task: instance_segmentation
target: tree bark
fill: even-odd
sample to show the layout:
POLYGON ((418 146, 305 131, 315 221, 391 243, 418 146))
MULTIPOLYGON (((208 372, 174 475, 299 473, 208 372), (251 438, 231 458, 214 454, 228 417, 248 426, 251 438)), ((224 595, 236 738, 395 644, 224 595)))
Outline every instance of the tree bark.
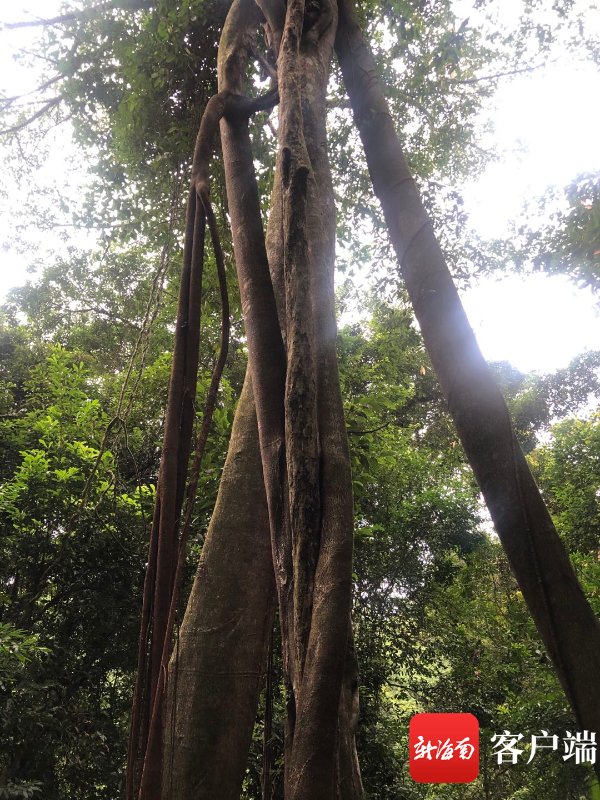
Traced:
POLYGON ((361 32, 350 0, 340 0, 340 19, 336 49, 354 115, 361 136, 373 185, 382 207, 389 233, 426 345, 460 437, 521 590, 575 714, 578 724, 589 731, 600 731, 600 627, 584 595, 516 439, 507 408, 480 351, 409 170, 386 103, 371 52, 361 32))
POLYGON ((259 451, 251 381, 248 374, 237 408, 227 457, 220 484, 218 496, 178 640, 170 663, 169 672, 163 767, 163 800, 239 800, 266 661, 269 633, 272 627, 275 595, 267 510, 259 451))

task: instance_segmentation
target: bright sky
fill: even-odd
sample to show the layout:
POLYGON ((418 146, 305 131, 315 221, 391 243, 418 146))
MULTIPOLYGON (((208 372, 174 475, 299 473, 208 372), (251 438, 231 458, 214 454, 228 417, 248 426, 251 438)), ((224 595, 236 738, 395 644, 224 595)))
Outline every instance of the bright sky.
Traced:
MULTIPOLYGON (((550 185, 565 186, 582 172, 600 170, 600 149, 597 144, 600 127, 600 104, 592 99, 600 97, 600 71, 588 62, 568 62, 563 59, 533 73, 521 75, 499 86, 489 118, 494 126, 483 146, 505 153, 499 161, 490 165, 479 179, 463 189, 471 224, 481 237, 504 236, 511 223, 518 223, 526 200, 539 198, 550 185)), ((567 365, 574 355, 588 349, 600 349, 600 304, 590 291, 578 288, 562 276, 535 275, 527 277, 512 275, 504 278, 484 280, 461 296, 485 357, 492 360, 508 360, 521 370, 550 371, 567 365)), ((517 19, 523 4, 518 0, 506 0, 498 4, 499 14, 508 19, 517 19)), ((600 35, 600 14, 590 14, 590 24, 595 23, 595 33, 600 35)), ((456 0, 456 6, 464 5, 464 16, 469 14, 470 0, 456 0)), ((588 0, 583 0, 583 7, 592 8, 588 0)))
MULTIPOLYGON (((494 129, 484 146, 503 151, 500 161, 490 166, 479 180, 464 188, 466 205, 473 226, 481 236, 503 235, 512 221, 519 219, 524 201, 541 195, 549 185, 565 185, 580 172, 600 169, 598 134, 600 127, 600 104, 591 100, 600 97, 600 74, 589 64, 569 64, 561 61, 533 74, 519 76, 501 85, 490 116, 494 129)), ((528 278, 511 276, 499 281, 487 279, 463 294, 463 300, 485 356, 495 360, 506 359, 522 370, 548 371, 565 365, 579 352, 600 347, 600 316, 590 292, 578 289, 563 278, 536 275, 528 278)), ((16 93, 35 86, 36 76, 15 65, 11 55, 15 47, 27 45, 33 33, 27 30, 0 33, 0 85, 8 93, 16 93)), ((1 4, 0 21, 4 22, 39 16, 51 16, 60 10, 58 0, 23 0, 1 4)), ((77 179, 77 166, 58 140, 40 178, 46 184, 77 179)), ((0 274, 0 298, 13 286, 26 281, 27 256, 10 253, 8 265, 0 274)), ((0 191, 0 214, 4 211, 4 219, 0 219, 0 238, 10 241, 11 222, 0 191)), ((502 14, 515 15, 521 6, 518 0, 503 0, 502 14)), ((18 188, 4 182, 2 189, 13 197, 18 188)), ((459 0, 467 8, 470 0, 459 0)))
POLYGON ((548 185, 566 186, 578 173, 600 169, 600 150, 598 137, 600 129, 600 104, 592 100, 600 96, 600 72, 590 62, 568 63, 555 63, 538 72, 521 76, 508 83, 500 85, 494 101, 496 109, 492 115, 494 130, 482 144, 486 148, 500 147, 505 154, 501 161, 490 165, 482 178, 468 188, 465 194, 471 214, 471 221, 481 235, 491 237, 502 235, 510 221, 517 219, 524 199, 540 195, 548 185))
MULTIPOLYGON (((590 99, 600 97, 600 73, 589 64, 555 64, 535 74, 521 77, 499 88, 493 120, 495 130, 488 145, 501 147, 507 154, 500 161, 489 166, 481 178, 465 189, 466 206, 473 226, 483 237, 501 236, 512 222, 518 222, 526 198, 536 199, 550 185, 566 185, 580 172, 600 170, 600 149, 597 144, 600 127, 600 104, 590 99)), ((513 275, 501 280, 486 280, 463 294, 463 301, 485 357, 494 360, 508 359, 521 370, 549 371, 567 365, 574 355, 587 349, 600 349, 600 305, 589 290, 579 288, 561 276, 534 275, 529 277, 513 275)))
POLYGON ((486 280, 463 295, 463 303, 484 355, 490 360, 508 360, 521 371, 549 372, 567 365, 576 354, 600 347, 600 318, 591 291, 579 289, 564 276, 546 276, 538 274, 524 278, 514 275, 498 280, 486 280))

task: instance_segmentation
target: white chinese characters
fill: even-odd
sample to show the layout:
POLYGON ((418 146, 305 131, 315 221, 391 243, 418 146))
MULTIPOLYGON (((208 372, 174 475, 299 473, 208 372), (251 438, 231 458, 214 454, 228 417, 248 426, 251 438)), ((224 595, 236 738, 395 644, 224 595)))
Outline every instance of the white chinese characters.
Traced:
MULTIPOLYGON (((596 763, 596 733, 585 730, 573 734, 568 730, 562 740, 564 751, 562 757, 564 761, 572 760, 577 764, 588 763, 592 765, 596 763)), ((525 751, 524 747, 518 747, 524 735, 520 733, 514 733, 506 730, 501 734, 494 734, 491 739, 493 745, 492 749, 497 759, 498 764, 509 763, 516 764, 521 756, 525 751)), ((529 757, 526 763, 530 763, 539 751, 544 750, 559 751, 559 737, 555 734, 550 735, 545 729, 539 735, 535 734, 531 736, 531 745, 529 757)))
POLYGON ((563 738, 565 753, 563 756, 563 761, 574 758, 576 764, 588 762, 593 765, 596 761, 596 733, 585 730, 582 732, 577 732, 574 736, 567 730, 567 736, 563 738))

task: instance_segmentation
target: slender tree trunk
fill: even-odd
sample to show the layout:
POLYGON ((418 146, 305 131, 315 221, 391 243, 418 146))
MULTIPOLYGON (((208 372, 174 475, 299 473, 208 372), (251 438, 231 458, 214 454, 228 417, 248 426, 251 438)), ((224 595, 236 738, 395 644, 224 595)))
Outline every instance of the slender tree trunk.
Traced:
POLYGON ((269 633, 272 626, 275 594, 267 512, 251 383, 248 375, 239 401, 218 496, 185 615, 169 668, 163 776, 163 800, 239 800, 266 661, 269 633))
POLYGON ((371 53, 362 35, 350 0, 340 0, 340 19, 336 48, 355 118, 362 140, 375 192, 381 203, 388 229, 425 342, 464 448, 520 587, 581 728, 600 732, 600 627, 584 595, 516 439, 506 405, 481 354, 404 157, 382 90, 371 53))
POLYGON ((163 675, 161 669, 165 639, 170 639, 169 612, 176 579, 177 567, 179 522, 183 504, 191 446, 196 389, 200 327, 200 302, 202 282, 202 256, 204 244, 205 215, 190 193, 188 200, 185 247, 179 297, 174 350, 168 397, 163 444, 151 534, 147 569, 144 586, 138 654, 138 667, 131 718, 126 779, 126 797, 133 798, 137 783, 146 781, 151 785, 160 785, 160 738, 149 736, 151 730, 163 731, 162 703, 154 716, 154 700, 163 675), (148 759, 148 748, 153 751, 148 759))

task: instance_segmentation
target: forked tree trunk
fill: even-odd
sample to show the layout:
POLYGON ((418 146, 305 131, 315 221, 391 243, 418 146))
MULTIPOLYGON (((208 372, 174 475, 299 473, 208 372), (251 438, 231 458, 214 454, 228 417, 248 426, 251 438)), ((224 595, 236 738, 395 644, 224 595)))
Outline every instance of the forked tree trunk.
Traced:
MULTIPOLYGON (((348 647, 352 529, 352 509, 349 461, 336 362, 333 280, 335 231, 335 212, 327 156, 325 128, 325 96, 335 32, 335 10, 324 5, 308 24, 301 4, 289 3, 285 18, 277 5, 261 2, 270 40, 278 53, 279 121, 279 147, 269 223, 268 256, 265 246, 249 136, 245 120, 221 120, 224 164, 237 267, 253 378, 279 604, 287 696, 285 797, 340 798, 338 785, 354 786, 358 793, 344 797, 360 796, 360 781, 353 736, 356 714, 339 712, 342 686, 346 660, 354 657, 348 647), (343 750, 342 764, 353 772, 341 778, 337 764, 343 750)), ((250 0, 242 0, 233 6, 221 40, 219 55, 219 90, 236 94, 242 90, 243 71, 256 22, 256 8, 250 0)), ((356 679, 344 689, 344 703, 355 705, 356 679)))
MULTIPOLYGON (((262 2, 270 40, 279 51, 278 81, 281 100, 279 145, 267 257, 246 116, 224 113, 221 126, 228 200, 258 422, 262 484, 260 502, 266 495, 275 576, 282 629, 284 667, 287 695, 285 795, 290 800, 358 800, 362 794, 354 737, 357 715, 357 672, 350 630, 352 530, 352 504, 349 459, 337 368, 333 285, 335 214, 325 135, 325 95, 335 35, 335 7, 312 8, 310 20, 305 18, 303 3, 290 2, 286 16, 262 2)), ((203 632, 211 617, 228 618, 227 585, 219 589, 217 580, 223 572, 214 543, 225 543, 230 537, 224 503, 232 482, 227 471, 178 647, 170 664, 163 793, 164 798, 238 798, 251 727, 250 716, 231 716, 225 690, 206 683, 205 672, 225 671, 231 680, 231 652, 207 646, 203 632), (206 733, 217 719, 219 731, 236 728, 227 753, 221 746, 225 740, 206 733), (184 690, 181 677, 190 676, 184 690)), ((224 108, 242 92, 244 73, 262 15, 252 0, 234 0, 219 45, 219 94, 224 108)), ((234 548, 225 572, 235 584, 256 564, 260 569, 251 576, 270 598, 271 584, 265 584, 262 558, 240 559, 234 548)), ((266 630, 259 639, 253 630, 254 647, 244 651, 245 662, 254 664, 266 647, 266 630)), ((256 712, 256 683, 236 687, 256 712)), ((244 585, 246 601, 251 602, 250 624, 260 606, 244 585)), ((245 530, 235 529, 246 547, 252 528, 245 530)), ((215 639, 228 630, 210 627, 215 639)), ((244 496, 250 485, 240 473, 244 496)), ((244 636, 241 624, 234 631, 244 636)))
POLYGON ((600 626, 586 599, 515 436, 508 409, 480 351, 403 154, 377 74, 372 54, 360 31, 351 0, 340 0, 340 18, 336 49, 354 115, 364 147, 375 192, 381 203, 388 229, 426 346, 460 437, 521 590, 581 729, 600 732, 600 626))

